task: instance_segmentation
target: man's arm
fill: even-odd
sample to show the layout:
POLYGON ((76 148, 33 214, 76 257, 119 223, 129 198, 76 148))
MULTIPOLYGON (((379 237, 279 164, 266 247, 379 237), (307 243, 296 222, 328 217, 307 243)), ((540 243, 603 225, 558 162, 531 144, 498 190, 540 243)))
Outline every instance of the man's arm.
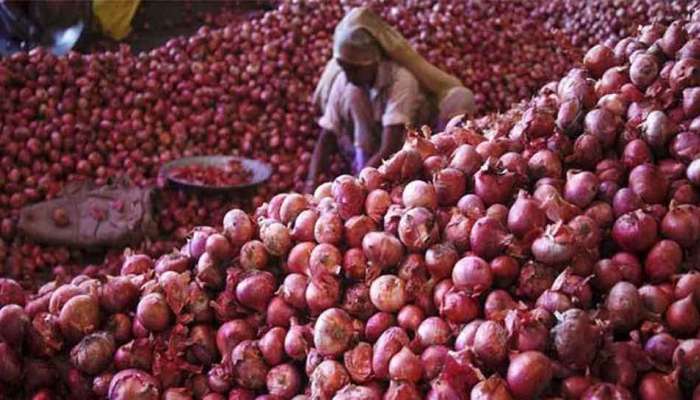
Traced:
POLYGON ((305 191, 309 193, 314 190, 319 172, 326 169, 328 167, 329 157, 332 153, 336 144, 335 134, 329 131, 324 129, 317 140, 312 155, 309 166, 309 170, 305 184, 305 191))
POLYGON ((378 151, 369 160, 366 165, 370 167, 377 167, 381 165, 382 161, 390 157, 394 153, 400 150, 404 141, 404 127, 401 125, 391 125, 383 128, 381 138, 381 143, 378 151))

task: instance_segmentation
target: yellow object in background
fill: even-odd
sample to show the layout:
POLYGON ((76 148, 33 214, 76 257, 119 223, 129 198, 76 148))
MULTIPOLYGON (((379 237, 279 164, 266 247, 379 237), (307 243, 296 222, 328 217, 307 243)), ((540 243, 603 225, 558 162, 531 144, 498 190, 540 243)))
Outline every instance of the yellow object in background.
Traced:
POLYGON ((98 22, 103 33, 116 40, 122 40, 131 32, 131 22, 140 3, 140 0, 93 0, 92 7, 94 17, 98 22))

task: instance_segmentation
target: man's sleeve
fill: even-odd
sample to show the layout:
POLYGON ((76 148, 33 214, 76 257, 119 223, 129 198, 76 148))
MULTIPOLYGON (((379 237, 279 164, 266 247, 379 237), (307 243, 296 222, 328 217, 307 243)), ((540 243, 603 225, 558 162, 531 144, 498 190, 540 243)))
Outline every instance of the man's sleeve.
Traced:
POLYGON ((384 113, 382 117, 382 123, 384 127, 396 125, 403 125, 414 122, 415 117, 423 95, 418 81, 409 71, 403 68, 398 68, 395 74, 395 79, 387 95, 387 101, 384 113))

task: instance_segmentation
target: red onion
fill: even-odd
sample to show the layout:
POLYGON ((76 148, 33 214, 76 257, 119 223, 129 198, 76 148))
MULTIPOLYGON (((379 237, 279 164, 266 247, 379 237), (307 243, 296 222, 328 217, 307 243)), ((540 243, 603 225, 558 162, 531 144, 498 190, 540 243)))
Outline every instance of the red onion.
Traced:
POLYGON ((389 193, 381 189, 375 189, 368 194, 365 200, 365 213, 376 222, 378 222, 382 220, 389 207, 391 200, 389 193))
POLYGON ((409 183, 405 186, 402 196, 402 202, 405 208, 422 207, 433 210, 438 206, 438 199, 435 187, 432 184, 417 180, 409 183))
POLYGON ((313 242, 301 242, 292 247, 287 257, 287 269, 294 274, 310 275, 309 263, 311 254, 316 246, 313 242))
POLYGON ((486 206, 498 203, 503 204, 507 204, 513 194, 515 187, 515 175, 504 169, 499 165, 495 159, 489 158, 474 176, 474 193, 481 198, 486 206))
POLYGON ((393 327, 383 332, 375 343, 373 348, 372 369, 376 378, 382 379, 388 377, 389 373, 389 365, 392 357, 402 349, 405 346, 409 343, 409 339, 405 332, 401 328, 393 327))
POLYGON ((470 237, 471 250, 477 255, 485 259, 489 260, 499 255, 509 242, 510 238, 502 224, 495 219, 487 216, 478 219, 471 230, 470 237))
POLYGON ((700 223, 697 218, 698 212, 697 208, 692 205, 676 205, 672 204, 667 214, 663 217, 660 228, 663 235, 675 241, 684 247, 690 247, 694 245, 700 237, 700 223))
POLYGON ((467 194, 462 197, 458 202, 457 206, 460 212, 466 216, 476 219, 484 215, 486 209, 482 200, 477 196, 473 194, 467 194))
POLYGON ((307 326, 303 325, 299 325, 292 321, 291 326, 287 333, 284 343, 284 349, 288 356, 297 360, 302 360, 307 356, 312 338, 312 334, 307 326))
POLYGON ((474 221, 460 212, 456 211, 453 211, 448 222, 443 230, 442 236, 444 241, 455 247, 457 251, 463 251, 469 248, 469 234, 472 230, 474 221))
POLYGON ((659 333, 649 338, 645 344, 644 348, 645 352, 651 356, 653 360, 659 363, 669 365, 671 364, 674 352, 679 344, 678 340, 669 334, 667 333, 659 333))
POLYGON ((603 108, 599 108, 591 111, 587 114, 584 120, 584 131, 598 138, 603 148, 607 148, 613 145, 617 138, 617 133, 621 125, 620 118, 607 109, 603 108))
POLYGON ((257 240, 253 240, 244 244, 241 248, 239 254, 239 262, 242 267, 247 270, 260 269, 265 269, 267 265, 269 256, 267 250, 262 242, 257 240))
POLYGON ((160 397, 159 383, 153 376, 143 371, 136 369, 128 369, 119 372, 113 377, 108 389, 108 398, 111 400, 158 400, 160 397))
POLYGON ((250 340, 245 340, 241 342, 232 350, 230 358, 230 364, 234 373, 235 379, 237 384, 244 388, 253 390, 265 387, 266 383, 266 377, 268 373, 268 368, 265 363, 262 355, 256 343, 250 340))
POLYGON ((305 241, 314 241, 314 231, 316 222, 320 214, 315 210, 308 209, 301 212, 296 218, 290 233, 292 238, 296 241, 300 242, 305 241))
POLYGON ((692 294, 672 303, 666 311, 665 318, 670 329, 675 333, 683 335, 689 335, 695 333, 700 327, 700 312, 694 303, 692 294))
POLYGON ((251 327, 249 323, 242 319, 241 319, 224 322, 218 329, 216 335, 216 343, 219 353, 223 355, 230 354, 230 351, 243 340, 251 340, 255 338, 255 330, 251 327))
POLYGON ((271 368, 267 375, 266 382, 268 393, 273 396, 278 396, 281 398, 291 398, 301 390, 302 386, 302 379, 300 374, 296 367, 291 364, 282 364, 271 368))
POLYGON ((383 174, 386 179, 393 182, 404 181, 410 179, 417 174, 421 167, 422 163, 422 159, 420 154, 418 151, 410 149, 405 149, 396 153, 379 168, 379 172, 383 174))
POLYGON ((639 395, 642 400, 666 399, 673 400, 683 398, 677 382, 675 376, 671 375, 663 375, 662 373, 654 372, 650 372, 645 375, 642 378, 639 385, 639 395))
POLYGON ((363 215, 350 217, 345 223, 345 242, 351 247, 361 247, 362 239, 369 232, 376 230, 376 223, 370 217, 363 215))
POLYGON ((336 304, 340 299, 341 289, 339 279, 330 275, 318 277, 310 282, 306 289, 305 298, 308 308, 312 315, 317 315, 336 304))
POLYGON ((28 332, 31 321, 29 317, 21 306, 14 304, 8 304, 0 308, 0 339, 9 345, 17 347, 21 345, 27 332, 28 332))
POLYGON ((514 234, 521 237, 536 229, 543 228, 546 222, 546 217, 536 200, 528 196, 525 191, 521 191, 516 200, 511 206, 508 213, 507 222, 508 229, 514 234))
POLYGON ((348 175, 341 175, 335 179, 332 185, 332 195, 337 207, 340 217, 344 220, 361 213, 366 194, 365 189, 357 179, 348 175))
POLYGON ((520 353, 513 357, 508 368, 507 375, 507 381, 511 392, 515 398, 522 399, 533 399, 538 397, 549 385, 553 375, 551 362, 544 354, 534 351, 520 353))
POLYGON ((99 325, 100 318, 99 311, 99 307, 96 300, 92 296, 86 295, 78 295, 70 299, 62 308, 58 317, 58 321, 62 334, 68 339, 72 341, 78 341, 84 336, 95 331, 99 325))
POLYGON ((423 371, 421 359, 417 356, 407 347, 403 347, 399 352, 392 356, 389 366, 389 375, 392 379, 397 380, 417 383, 421 378, 423 371))
POLYGON ((513 398, 509 391, 506 381, 496 375, 494 375, 480 382, 471 389, 470 398, 472 400, 507 400, 513 398))
POLYGON ((390 312, 396 312, 406 303, 407 297, 405 286, 405 282, 399 277, 392 275, 383 275, 374 280, 371 284, 370 289, 370 298, 375 307, 381 311, 390 312))
POLYGON ((495 286, 503 288, 508 287, 517 279, 519 272, 519 265, 516 259, 510 256, 505 255, 503 256, 499 256, 491 260, 490 267, 494 280, 495 286))
POLYGON ((605 399, 620 400, 630 400, 634 398, 628 389, 619 385, 615 385, 610 383, 599 383, 590 386, 582 395, 581 399, 586 400, 601 400, 605 399))
POLYGON ((508 335, 504 327, 497 323, 492 321, 487 321, 482 324, 478 328, 474 338, 473 351, 477 358, 481 362, 490 369, 496 369, 504 363, 507 358, 507 347, 508 335))
POLYGON ((310 254, 309 261, 309 271, 312 279, 317 279, 322 276, 327 275, 337 276, 340 273, 342 261, 342 255, 338 248, 333 245, 325 243, 322 243, 314 247, 310 254))
POLYGON ((352 321, 349 315, 341 309, 336 308, 332 308, 323 312, 316 321, 314 328, 314 344, 317 350, 324 356, 336 356, 346 350, 352 335, 352 321))
POLYGON ((332 398, 336 392, 340 390, 344 386, 349 383, 349 377, 347 372, 343 366, 336 361, 331 360, 327 360, 320 363, 314 370, 310 377, 311 395, 315 398, 332 398))
POLYGON ((538 261, 542 262, 549 265, 554 265, 564 263, 570 260, 574 255, 576 248, 576 238, 574 232, 569 226, 560 223, 555 225, 549 225, 543 234, 533 241, 531 248, 532 253, 538 261))
POLYGON ((587 52, 583 60, 584 66, 590 71, 594 78, 600 78, 604 72, 615 65, 615 60, 613 50, 604 45, 596 45, 587 52))
POLYGON ((468 256, 460 260, 456 263, 452 272, 452 279, 457 288, 465 290, 469 293, 479 294, 489 289, 493 282, 493 274, 488 263, 479 257, 473 256, 468 256))
POLYGON ((669 240, 661 240, 654 245, 646 256, 644 267, 645 274, 651 282, 659 282, 667 280, 677 273, 683 257, 682 249, 675 241, 669 240))
POLYGON ((638 291, 645 309, 651 312, 659 314, 663 314, 674 299, 671 296, 658 286, 645 285, 640 287, 638 291))
POLYGON ((630 79, 632 83, 641 89, 643 89, 652 83, 656 78, 658 74, 659 68, 658 64, 652 55, 643 54, 633 59, 630 68, 630 79))
POLYGON ((609 314, 609 318, 612 328, 621 332, 626 332, 635 328, 638 324, 642 317, 642 303, 636 288, 632 284, 623 281, 614 285, 608 294, 605 304, 605 306, 609 314))
POLYGON ((439 345, 446 344, 450 338, 451 334, 450 330, 446 322, 442 319, 438 317, 429 317, 423 321, 416 332, 416 336, 421 346, 426 347, 432 345, 439 345))
POLYGON ((344 255, 342 267, 346 277, 351 279, 362 280, 365 278, 365 274, 368 267, 366 258, 362 250, 363 249, 353 248, 346 251, 344 255))
POLYGON ((687 339, 681 341, 673 354, 673 366, 680 370, 680 377, 683 383, 694 385, 697 385, 700 380, 700 370, 698 367, 698 360, 700 357, 700 340, 696 339, 687 339))
POLYGON ((243 210, 237 209, 232 209, 225 214, 223 220, 223 230, 225 235, 233 246, 240 246, 252 239, 254 232, 254 227, 252 222, 248 216, 243 210))
POLYGON ((272 297, 276 288, 275 279, 269 272, 263 271, 257 271, 251 273, 239 282, 236 287, 236 297, 241 304, 245 306, 261 312, 265 310, 269 301, 272 297))
POLYGON ((423 366, 423 370, 424 378, 430 380, 434 378, 439 374, 443 367, 445 358, 449 350, 447 347, 440 345, 434 345, 426 348, 421 355, 421 362, 423 366))
POLYGON ((438 228, 433 215, 428 209, 421 207, 415 207, 405 211, 400 220, 398 230, 400 240, 406 247, 410 251, 419 251, 424 250, 437 240, 438 236, 438 228))
POLYGON ((372 362, 373 352, 371 344, 360 342, 353 348, 345 352, 343 356, 344 365, 350 377, 354 382, 361 383, 366 383, 372 378, 372 362))
POLYGON ((458 259, 458 254, 454 247, 448 243, 439 243, 430 247, 425 254, 425 264, 428 271, 434 280, 438 280, 446 277, 450 275, 453 268, 458 259))
POLYGON ((457 169, 463 172, 465 176, 472 176, 476 173, 483 162, 483 160, 477 151, 475 147, 467 144, 462 144, 454 150, 451 156, 449 167, 457 169))
POLYGON ((341 218, 337 212, 331 211, 320 214, 322 215, 316 220, 314 231, 315 240, 319 243, 338 244, 342 240, 343 234, 343 223, 341 218))
POLYGON ((364 335, 365 335, 365 338, 371 342, 375 342, 383 333, 385 331, 396 324, 396 319, 392 314, 385 312, 378 312, 369 318, 366 323, 364 335))
POLYGON ((297 310, 280 297, 275 295, 268 304, 266 312, 266 321, 269 326, 288 327, 290 319, 297 315, 297 310))
POLYGON ((115 343, 113 338, 109 333, 99 332, 84 337, 70 352, 70 356, 72 364, 81 371, 87 374, 95 375, 103 371, 111 361, 115 348, 115 343))
POLYGON ((612 231, 612 236, 616 243, 625 250, 630 251, 643 251, 649 248, 656 242, 657 232, 657 223, 652 217, 640 210, 627 213, 619 217, 614 224, 612 231))
POLYGON ((403 253, 403 247, 400 242, 395 236, 382 232, 370 232, 363 238, 362 247, 368 261, 379 266, 392 266, 398 264, 403 253))

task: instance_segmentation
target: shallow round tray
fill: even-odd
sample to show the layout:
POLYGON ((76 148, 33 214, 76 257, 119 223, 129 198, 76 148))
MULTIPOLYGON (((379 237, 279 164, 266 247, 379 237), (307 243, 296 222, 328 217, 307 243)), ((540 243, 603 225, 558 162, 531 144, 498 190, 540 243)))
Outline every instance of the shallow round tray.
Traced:
POLYGON ((214 155, 216 156, 197 156, 180 158, 167 163, 160 168, 159 175, 165 178, 169 182, 181 187, 198 190, 203 190, 209 192, 225 192, 254 187, 262 183, 268 179, 272 172, 271 166, 261 161, 257 160, 233 156, 214 155), (236 160, 241 162, 242 166, 253 173, 249 181, 238 185, 222 186, 215 186, 199 184, 176 178, 172 176, 173 169, 194 165, 213 166, 224 168, 231 160, 236 160))

